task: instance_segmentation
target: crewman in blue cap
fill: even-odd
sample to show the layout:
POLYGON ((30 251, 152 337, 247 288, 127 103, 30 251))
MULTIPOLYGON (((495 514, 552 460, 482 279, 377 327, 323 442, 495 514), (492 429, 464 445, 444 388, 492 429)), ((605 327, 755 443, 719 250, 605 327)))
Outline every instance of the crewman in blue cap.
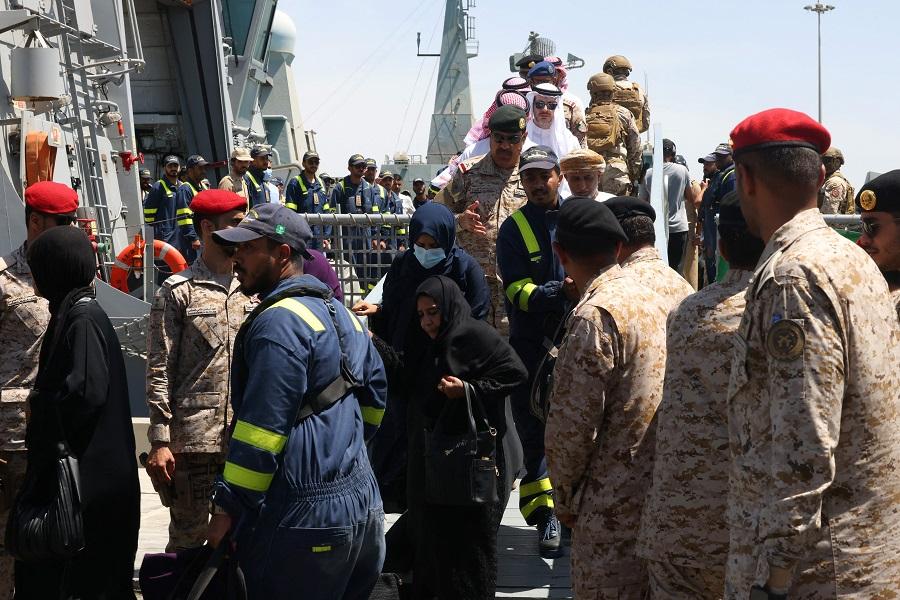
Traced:
POLYGON ((265 175, 265 171, 269 166, 269 160, 271 156, 271 151, 267 146, 257 145, 252 148, 250 154, 252 161, 244 177, 247 184, 250 209, 259 205, 270 201, 264 181, 265 175))
MULTIPOLYGON (((349 175, 338 181, 332 191, 330 206, 336 208, 341 214, 372 214, 376 212, 375 189, 364 176, 368 166, 368 160, 360 154, 353 154, 348 160, 349 175)), ((363 251, 370 249, 372 231, 372 227, 343 227, 340 232, 346 237, 352 236, 351 242, 343 244, 345 250, 349 248, 353 250, 352 258, 357 276, 364 281, 366 287, 374 287, 375 282, 372 275, 365 266, 369 253, 363 251)))
POLYGON ((173 245, 181 252, 188 264, 192 264, 199 254, 201 242, 195 230, 190 205, 195 195, 207 188, 205 182, 208 163, 201 155, 190 155, 186 163, 186 173, 183 180, 175 192, 175 216, 178 234, 175 238, 173 245))
MULTIPOLYGON (((303 171, 288 181, 285 193, 285 206, 299 213, 320 214, 334 212, 325 189, 325 183, 317 174, 321 159, 316 151, 307 151, 302 158, 303 171)), ((331 228, 314 225, 312 228, 313 236, 308 247, 315 249, 324 248, 329 250, 331 228)))
POLYGON ((252 209, 238 226, 213 233, 219 243, 235 245, 235 272, 245 295, 258 294, 260 301, 236 336, 232 367, 232 402, 235 414, 224 471, 215 484, 208 540, 214 546, 231 530, 251 600, 301 597, 309 599, 368 598, 379 574, 385 556, 384 515, 379 491, 364 446, 378 428, 384 413, 387 389, 384 365, 359 320, 342 304, 334 300, 330 288, 304 272, 304 259, 311 258, 305 247, 312 234, 304 218, 280 204, 268 203, 252 209))

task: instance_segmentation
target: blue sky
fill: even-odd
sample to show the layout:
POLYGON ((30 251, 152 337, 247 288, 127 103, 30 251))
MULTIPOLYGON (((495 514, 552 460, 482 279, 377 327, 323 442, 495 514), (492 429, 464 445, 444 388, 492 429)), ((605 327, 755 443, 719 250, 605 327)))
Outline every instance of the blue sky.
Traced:
MULTIPOLYGON (((631 77, 642 84, 647 76, 653 123, 660 123, 665 136, 674 140, 696 176, 700 174, 696 158, 712 150, 743 117, 768 107, 783 106, 817 115, 816 16, 802 9, 806 2, 789 0, 696 2, 602 1, 555 2, 479 0, 472 10, 481 53, 469 62, 474 113, 481 115, 508 72, 508 55, 523 49, 531 30, 556 41, 558 54, 572 53, 586 60, 586 67, 570 72, 570 90, 587 100, 586 81, 610 54, 624 54, 636 67, 631 77)), ((416 32, 421 31, 423 52, 438 52, 444 0, 405 0, 365 3, 333 0, 329 3, 281 0, 278 7, 293 17, 299 32, 294 66, 305 128, 315 130, 324 169, 334 175, 346 175, 346 157, 357 151, 381 161, 399 149, 424 155, 434 98, 433 72, 437 58, 416 58, 416 32)), ((858 189, 868 171, 886 171, 900 166, 896 144, 900 138, 900 69, 899 2, 884 0, 835 0, 836 10, 823 15, 823 122, 848 161, 843 170, 858 189)))

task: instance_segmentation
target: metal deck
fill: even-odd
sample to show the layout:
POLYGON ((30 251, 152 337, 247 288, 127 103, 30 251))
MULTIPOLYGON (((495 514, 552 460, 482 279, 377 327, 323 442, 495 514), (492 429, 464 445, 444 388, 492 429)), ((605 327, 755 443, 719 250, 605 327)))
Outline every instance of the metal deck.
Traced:
MULTIPOLYGON (((499 565, 496 598, 539 599, 559 599, 572 597, 569 574, 569 549, 566 548, 564 556, 555 560, 542 559, 538 554, 536 531, 525 523, 518 510, 518 491, 512 494, 503 518, 498 537, 499 565)), ((162 507, 145 471, 140 469, 141 492, 141 526, 135 566, 135 578, 144 554, 162 552, 167 541, 168 510, 162 507)), ((388 528, 396 521, 398 515, 387 515, 388 528)))

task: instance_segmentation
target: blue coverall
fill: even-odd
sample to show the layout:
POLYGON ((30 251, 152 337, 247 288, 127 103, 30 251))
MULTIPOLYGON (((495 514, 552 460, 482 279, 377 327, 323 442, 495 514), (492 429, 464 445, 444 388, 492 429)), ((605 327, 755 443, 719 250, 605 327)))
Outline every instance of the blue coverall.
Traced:
POLYGON ((522 480, 520 490, 520 511, 528 524, 534 525, 554 507, 552 496, 553 489, 549 478, 544 449, 544 424, 530 412, 530 392, 537 368, 546 351, 544 339, 552 339, 565 314, 567 302, 563 289, 564 271, 552 248, 551 241, 556 227, 557 209, 546 210, 529 202, 503 222, 499 231, 497 241, 497 262, 505 292, 505 302, 510 325, 510 343, 525 365, 529 374, 528 385, 519 387, 512 397, 512 407, 518 433, 522 443, 526 473, 522 480))
MULTIPOLYGON (((353 185, 350 176, 346 176, 337 183, 332 191, 330 205, 338 209, 341 214, 377 214, 381 209, 376 210, 378 200, 375 188, 364 179, 361 179, 358 185, 353 185)), ((342 227, 341 231, 345 239, 343 247, 345 251, 352 250, 352 260, 357 277, 363 282, 363 288, 372 288, 377 282, 375 275, 376 270, 366 266, 369 261, 373 227, 342 227), (354 236, 348 245, 347 236, 354 236)))
POLYGON ((152 185, 143 205, 144 222, 153 226, 155 238, 178 247, 178 239, 179 229, 193 229, 193 225, 190 211, 187 205, 179 205, 176 200, 176 192, 179 186, 178 182, 174 184, 164 179, 160 179, 152 185))
POLYGON ((184 257, 190 266, 200 253, 191 246, 199 238, 193 224, 193 214, 189 207, 194 196, 202 190, 199 185, 195 185, 189 181, 185 181, 180 184, 175 192, 175 200, 178 230, 178 234, 174 244, 184 257))
MULTIPOLYGON (((240 344, 236 344, 232 367, 232 401, 235 417, 224 470, 215 483, 213 498, 237 523, 237 557, 246 577, 250 600, 291 598, 318 599, 366 599, 379 575, 385 554, 383 505, 364 445, 376 432, 384 413, 387 390, 385 367, 359 320, 339 302, 311 296, 296 296, 281 300, 261 312, 249 325, 240 344), (340 375, 341 349, 337 336, 341 337, 348 365, 360 386, 334 405, 297 423, 298 411, 340 375)), ((310 275, 284 279, 260 300, 299 284, 327 291, 327 287, 310 275)))
POLYGON ((707 284, 716 281, 717 267, 716 251, 717 247, 717 226, 715 218, 719 211, 719 205, 723 197, 736 188, 735 171, 736 166, 732 164, 722 170, 718 171, 703 196, 700 211, 703 222, 702 228, 704 243, 704 267, 707 274, 707 284))
POLYGON ((245 173, 244 178, 247 184, 249 207, 251 208, 269 201, 267 191, 263 181, 264 173, 252 166, 245 173))
MULTIPOLYGON (((334 211, 325 192, 325 186, 320 178, 316 177, 313 182, 308 182, 303 172, 290 179, 285 190, 285 206, 300 214, 330 214, 334 211)), ((309 247, 315 249, 321 249, 323 238, 330 237, 332 229, 330 226, 322 226, 316 225, 311 227, 314 237, 310 240, 309 247)))

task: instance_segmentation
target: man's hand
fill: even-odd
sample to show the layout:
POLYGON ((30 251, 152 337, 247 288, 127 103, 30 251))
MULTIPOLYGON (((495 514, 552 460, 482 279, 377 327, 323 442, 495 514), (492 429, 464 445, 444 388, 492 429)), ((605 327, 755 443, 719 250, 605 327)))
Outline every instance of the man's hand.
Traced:
POLYGON ((196 250, 201 248, 201 241, 198 239, 192 242, 192 248, 196 250))
POLYGON ((566 298, 571 301, 576 301, 580 299, 581 295, 574 281, 570 277, 566 277, 563 282, 563 292, 566 298))
POLYGON ((379 305, 375 304, 364 301, 360 301, 353 305, 351 310, 355 314, 359 316, 370 316, 376 314, 379 309, 379 305))
POLYGON ((476 201, 469 205, 459 218, 459 224, 462 229, 479 235, 486 235, 486 229, 482 223, 480 214, 478 213, 479 201, 476 201))
POLYGON ((209 545, 215 548, 230 530, 232 526, 232 517, 226 513, 213 514, 208 525, 206 538, 209 545))
POLYGON ((168 446, 164 445, 159 445, 152 448, 148 456, 146 463, 146 468, 147 472, 155 486, 166 486, 170 484, 174 475, 175 469, 175 459, 168 446))

